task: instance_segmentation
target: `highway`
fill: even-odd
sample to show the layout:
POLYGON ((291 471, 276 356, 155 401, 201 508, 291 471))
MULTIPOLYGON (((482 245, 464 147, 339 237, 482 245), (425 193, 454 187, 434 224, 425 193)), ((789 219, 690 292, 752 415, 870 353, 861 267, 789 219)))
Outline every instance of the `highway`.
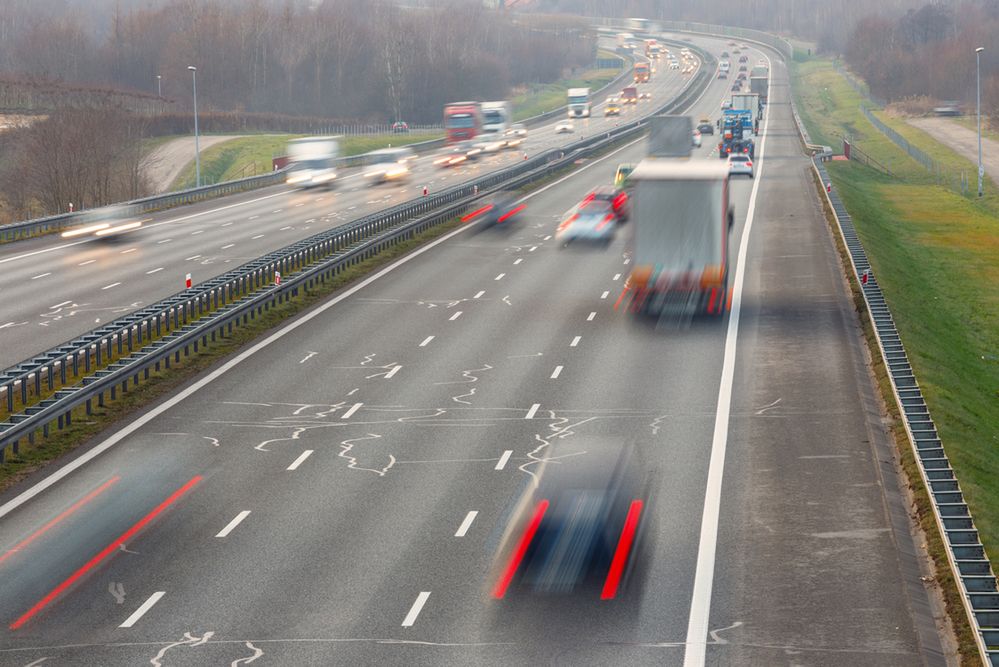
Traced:
POLYGON ((68 239, 52 236, 0 246, 0 269, 5 277, 0 292, 6 306, 0 320, 0 368, 6 368, 63 343, 100 325, 183 290, 188 272, 195 283, 214 277, 246 262, 311 235, 421 196, 424 185, 433 193, 459 183, 533 155, 631 120, 637 114, 647 114, 676 95, 689 78, 664 67, 647 87, 653 98, 619 116, 603 117, 603 103, 594 105, 594 116, 587 121, 576 121, 573 134, 554 134, 554 127, 561 117, 532 129, 521 150, 509 150, 488 156, 460 168, 442 169, 433 166, 434 153, 417 158, 409 184, 365 185, 361 169, 344 170, 336 190, 297 190, 281 185, 191 206, 177 208, 150 215, 142 229, 115 239, 68 239))
MULTIPOLYGON (((610 182, 616 163, 640 160, 645 142, 635 142, 530 195, 524 217, 508 230, 459 229, 328 300, 95 443, 58 471, 43 471, 0 499, 0 665, 116 665, 373 664, 938 665, 941 651, 892 467, 852 309, 791 119, 786 66, 773 59, 771 101, 755 178, 732 182, 736 220, 729 251, 738 261, 731 314, 719 321, 696 319, 689 328, 663 329, 613 309, 629 267, 623 234, 607 250, 559 249, 551 238, 560 215, 594 186, 610 182), (570 465, 588 454, 572 445, 579 435, 624 439, 637 444, 654 477, 646 519, 652 538, 644 571, 626 595, 610 602, 520 597, 499 602, 488 598, 490 566, 516 500, 556 441, 562 454, 547 465, 570 465)), ((716 117, 729 83, 715 81, 689 115, 716 117)), ((696 38, 718 54, 726 42, 696 38)))

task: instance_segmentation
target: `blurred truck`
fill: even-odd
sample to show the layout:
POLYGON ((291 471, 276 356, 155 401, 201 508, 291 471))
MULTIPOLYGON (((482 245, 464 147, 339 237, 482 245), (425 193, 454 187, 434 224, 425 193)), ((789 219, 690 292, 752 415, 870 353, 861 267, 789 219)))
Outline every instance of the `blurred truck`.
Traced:
POLYGON ((482 111, 480 102, 468 101, 448 104, 444 107, 444 125, 447 143, 450 144, 475 138, 482 130, 482 111))
POLYGON ((591 108, 590 93, 590 88, 573 88, 568 90, 568 118, 586 118, 590 117, 591 108))
POLYGON ((638 100, 638 94, 636 86, 627 86, 622 90, 621 102, 624 104, 637 104, 638 100))
POLYGON ((760 102, 765 105, 767 102, 767 96, 769 85, 769 77, 768 70, 764 67, 754 67, 751 75, 749 79, 750 85, 750 92, 759 95, 760 102), (757 73, 759 69, 764 71, 761 73, 757 73))
POLYGON ((506 101, 481 102, 482 126, 482 133, 487 134, 504 135, 509 128, 512 121, 512 108, 510 102, 506 101))
POLYGON ((637 62, 634 64, 633 77, 635 83, 647 83, 650 79, 650 65, 646 62, 637 62))
POLYGON ((683 116, 660 116, 652 119, 650 139, 650 156, 642 160, 629 175, 628 180, 633 189, 632 271, 626 284, 632 311, 660 315, 667 312, 723 314, 727 306, 728 276, 728 235, 735 216, 729 205, 729 171, 726 164, 713 161, 690 159, 691 119, 683 116))
POLYGON ((754 135, 756 127, 755 122, 755 114, 749 109, 732 109, 724 110, 720 123, 720 129, 721 139, 718 146, 718 158, 727 159, 730 155, 742 153, 747 155, 751 158, 755 157, 755 142, 754 135))
POLYGON ((755 93, 737 93, 732 95, 731 100, 733 110, 750 110, 756 123, 753 133, 758 132, 758 122, 762 115, 762 106, 759 95, 755 93))
POLYGON ((339 156, 339 137, 305 137, 291 140, 287 144, 288 169, 286 176, 286 184, 305 188, 318 186, 333 187, 337 176, 336 169, 336 162, 339 156))

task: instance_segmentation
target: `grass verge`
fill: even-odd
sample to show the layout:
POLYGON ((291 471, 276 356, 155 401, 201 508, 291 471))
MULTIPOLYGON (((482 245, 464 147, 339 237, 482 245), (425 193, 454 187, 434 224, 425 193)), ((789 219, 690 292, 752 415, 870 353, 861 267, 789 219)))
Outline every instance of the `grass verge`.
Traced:
MULTIPOLYGON (((304 135, 254 135, 228 140, 202 151, 201 156, 202 184, 213 184, 272 171, 272 157, 285 154, 287 141, 304 135)), ((345 137, 341 140, 340 153, 345 156, 357 155, 381 148, 405 145, 440 138, 442 133, 415 133, 354 136, 345 137)), ((168 190, 173 191, 195 187, 195 166, 193 161, 181 171, 168 190)))
POLYGON ((541 114, 566 105, 567 99, 567 92, 568 88, 587 87, 593 91, 605 86, 621 73, 621 69, 590 69, 571 79, 565 79, 549 84, 533 84, 523 93, 513 96, 510 100, 514 110, 514 120, 520 120, 541 114))
MULTIPOLYGON (((826 61, 814 61, 794 66, 796 103, 811 135, 828 139, 841 130, 863 139, 864 150, 897 166, 891 178, 853 162, 831 162, 827 166, 831 178, 850 213, 892 313, 925 398, 988 553, 996 554, 999 547, 999 489, 993 481, 999 466, 999 262, 999 220, 992 202, 978 202, 934 181, 929 173, 883 136, 858 112, 860 97, 826 61)), ((855 277, 850 276, 855 301, 874 360, 874 371, 890 417, 891 428, 912 495, 915 517, 926 535, 928 551, 936 566, 936 578, 955 632, 962 663, 979 664, 976 643, 933 516, 931 503, 898 410, 855 277)), ((932 147, 941 160, 961 159, 942 145, 932 147)), ((833 235, 841 247, 837 229, 833 235)))

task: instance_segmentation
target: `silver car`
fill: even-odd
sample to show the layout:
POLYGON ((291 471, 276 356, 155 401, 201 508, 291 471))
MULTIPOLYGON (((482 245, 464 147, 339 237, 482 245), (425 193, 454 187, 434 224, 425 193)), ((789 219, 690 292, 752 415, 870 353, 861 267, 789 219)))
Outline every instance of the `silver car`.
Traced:
POLYGON ((617 216, 611 204, 603 200, 593 199, 584 202, 568 211, 560 223, 556 232, 556 237, 562 248, 574 241, 588 241, 601 243, 608 245, 613 241, 616 231, 617 216))
POLYGON ((753 178, 754 174, 753 160, 746 154, 733 154, 728 157, 729 175, 747 175, 753 178))

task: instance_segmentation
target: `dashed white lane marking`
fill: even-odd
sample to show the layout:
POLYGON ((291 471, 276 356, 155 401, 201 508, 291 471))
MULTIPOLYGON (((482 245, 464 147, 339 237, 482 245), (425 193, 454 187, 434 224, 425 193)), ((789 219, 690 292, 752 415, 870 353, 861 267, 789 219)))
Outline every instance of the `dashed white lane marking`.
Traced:
POLYGON ((307 458, 313 454, 314 450, 304 450, 287 468, 288 471, 293 471, 297 469, 307 458))
POLYGON ((572 340, 570 344, 570 347, 576 347, 580 341, 581 340, 581 336, 575 336, 572 340))
POLYGON ((425 604, 431 593, 426 591, 418 593, 419 594, 402 623, 402 627, 411 627, 416 621, 425 604))
POLYGON ((620 279, 621 275, 620 273, 616 273, 613 278, 613 281, 617 281, 620 279))
POLYGON ((496 470, 503 470, 505 466, 509 460, 513 452, 512 450, 505 450, 496 464, 494 468, 496 470))
POLYGON ((354 403, 341 417, 341 419, 348 419, 359 409, 363 406, 363 403, 354 403))
POLYGON ((460 317, 463 311, 456 311, 449 319, 449 321, 453 321, 457 319, 460 317))
POLYGON ((502 279, 505 275, 505 273, 500 273, 493 279, 496 281, 498 281, 502 279))
POLYGON ((223 227, 226 227, 231 225, 235 223, 233 222, 228 222, 223 224, 219 226, 223 227))
POLYGON ((94 259, 92 259, 79 263, 78 266, 85 266, 95 262, 97 261, 94 259))
POLYGON ((519 265, 523 260, 523 258, 518 258, 514 261, 514 265, 519 265))
POLYGON ((251 236, 251 240, 254 240, 262 238, 266 235, 262 234, 259 234, 252 237, 251 236))
POLYGON ((146 272, 147 276, 158 272, 163 270, 164 267, 160 267, 146 272))
POLYGON ((123 283, 119 282, 116 282, 111 284, 110 284, 101 288, 103 290, 105 290, 110 289, 119 285, 123 283))
POLYGON ((391 379, 402 367, 402 365, 395 365, 384 377, 387 379, 391 379))
POLYGON ((536 245, 529 248, 528 252, 534 252, 539 246, 536 245))
POLYGON ((287 226, 280 228, 279 231, 284 231, 292 229, 292 226, 287 226))
POLYGON ((552 237, 551 235, 547 235, 542 239, 546 241, 551 239, 552 237))
POLYGON ((121 251, 120 254, 127 254, 133 252, 134 252, 138 249, 134 247, 121 251))
POLYGON ((240 511, 221 531, 214 536, 217 538, 225 538, 252 512, 249 510, 240 511))
POLYGON ((221 247, 221 250, 224 250, 229 248, 234 247, 235 244, 228 244, 221 247))
POLYGON ((587 321, 591 321, 595 318, 596 314, 596 313, 594 310, 592 313, 591 311, 587 318, 587 321))
POLYGON ((121 628, 132 628, 142 617, 146 613, 165 595, 165 591, 157 591, 150 596, 143 604, 118 627, 121 628))
POLYGON ((185 257, 185 261, 192 261, 192 260, 200 258, 202 256, 199 254, 186 258, 185 257))
POLYGON ((252 220, 259 218, 259 215, 253 215, 255 216, 251 216, 247 219, 252 220))
POLYGON ((317 355, 318 353, 313 351, 309 351, 307 355, 298 363, 303 364, 311 358, 317 355))
POLYGON ((72 303, 72 300, 68 300, 52 306, 51 305, 50 309, 55 309, 69 304, 72 303))
POLYGON ((157 242, 157 244, 163 244, 168 243, 172 241, 172 238, 168 239, 164 239, 157 242))
POLYGON ((563 365, 557 365, 553 371, 550 377, 550 379, 557 379, 563 369, 563 365))
POLYGON ((428 345, 428 344, 436 337, 432 335, 430 336, 429 336, 425 339, 419 344, 420 347, 424 347, 428 345))
POLYGON ((473 299, 478 299, 485 294, 485 291, 483 290, 481 291, 480 291, 475 295, 474 295, 473 299))
POLYGON ((47 273, 40 274, 35 276, 30 279, 34 280, 42 278, 53 274, 50 272, 45 272, 47 273))
POLYGON ((535 415, 540 407, 540 404, 534 403, 531 407, 526 414, 524 418, 528 420, 533 419, 535 415))
POLYGON ((282 209, 279 209, 272 211, 272 214, 276 214, 282 212, 282 209))
POLYGON ((630 258, 625 258, 623 262, 624 265, 626 265, 630 264, 630 258))
POLYGON ((604 291, 601 296, 600 298, 603 299, 607 299, 609 295, 609 291, 604 291))
POLYGON ((198 235, 204 233, 204 230, 198 230, 191 232, 190 236, 191 235, 198 235))
POLYGON ((469 511, 456 532, 454 537, 464 537, 467 533, 478 513, 478 511, 469 511))

